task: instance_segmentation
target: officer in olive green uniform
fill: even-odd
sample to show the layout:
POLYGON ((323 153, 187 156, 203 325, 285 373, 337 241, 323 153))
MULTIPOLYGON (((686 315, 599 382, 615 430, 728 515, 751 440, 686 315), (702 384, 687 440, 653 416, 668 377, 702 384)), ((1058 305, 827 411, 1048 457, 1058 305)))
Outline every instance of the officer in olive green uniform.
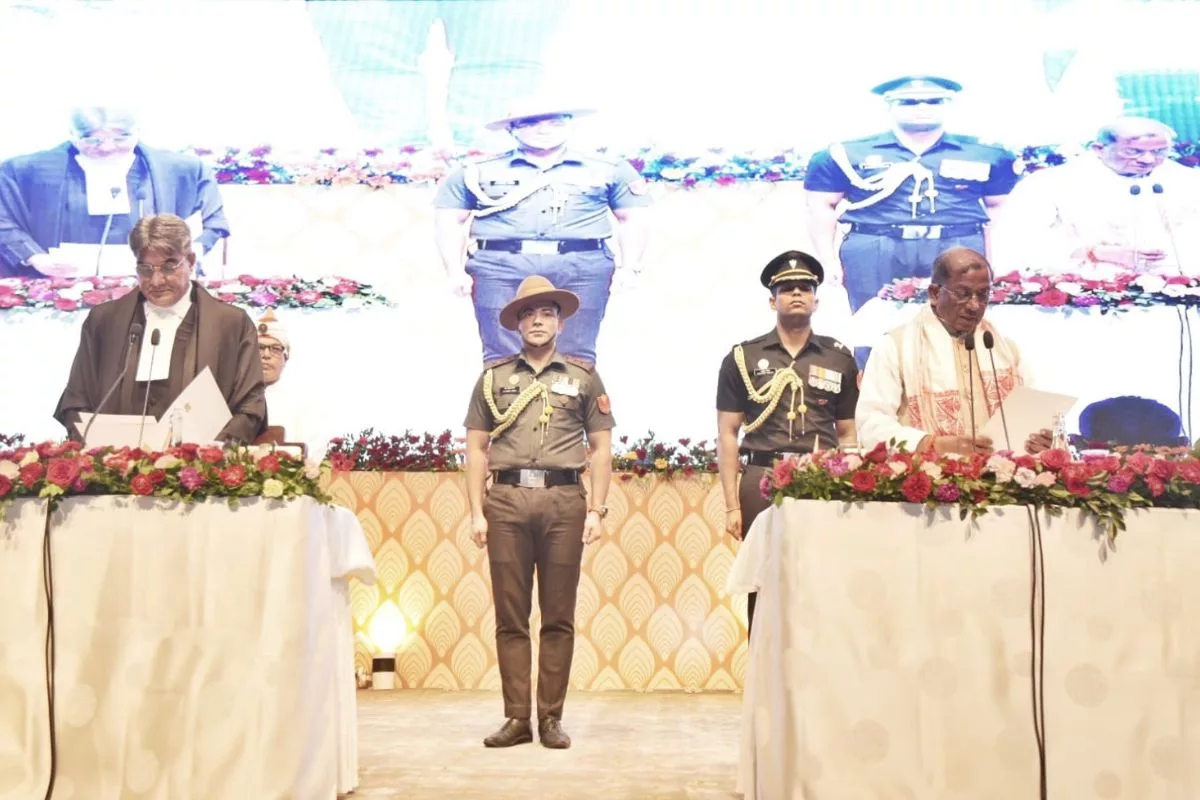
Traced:
POLYGON ((541 616, 537 701, 539 739, 544 746, 558 750, 571 745, 560 724, 573 656, 575 607, 584 545, 599 538, 611 474, 611 430, 615 423, 601 378, 588 362, 558 354, 555 345, 563 320, 578 310, 579 300, 575 294, 557 289, 543 276, 531 276, 522 282, 513 301, 500 311, 499 320, 507 330, 519 330, 524 344, 521 354, 488 363, 474 390, 466 419, 468 492, 472 511, 472 534, 478 546, 488 548, 496 624, 496 644, 507 722, 483 742, 487 747, 506 747, 532 741, 530 616, 535 567, 541 616), (583 482, 585 468, 590 485, 590 501, 583 482), (493 483, 484 491, 489 472, 493 483))
MULTIPOLYGON (((759 280, 771 291, 771 306, 777 315, 777 326, 770 332, 735 346, 721 364, 717 389, 719 470, 727 509, 726 529, 740 540, 759 513, 770 505, 758 488, 764 473, 781 457, 837 447, 839 442, 853 444, 856 440, 854 421, 858 392, 858 369, 853 355, 840 341, 813 333, 809 324, 817 306, 816 289, 825 276, 822 266, 812 255, 790 250, 769 261, 759 280)), ((748 629, 752 625, 756 596, 753 592, 748 597, 748 629)))

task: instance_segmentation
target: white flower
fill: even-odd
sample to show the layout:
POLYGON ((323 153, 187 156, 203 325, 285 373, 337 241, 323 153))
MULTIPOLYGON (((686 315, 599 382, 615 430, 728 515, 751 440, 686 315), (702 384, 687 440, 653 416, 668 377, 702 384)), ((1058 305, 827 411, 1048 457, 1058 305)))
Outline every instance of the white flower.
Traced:
POLYGON ((237 294, 248 293, 252 291, 250 287, 240 283, 232 283, 220 288, 221 293, 237 294))
POLYGON ((271 454, 275 450, 272 446, 268 444, 264 445, 257 445, 249 450, 250 456, 256 461, 261 459, 271 454))
POLYGON ((0 477, 11 479, 18 477, 20 470, 15 462, 8 460, 0 460, 0 477))
POLYGON ((929 475, 932 479, 936 480, 942 477, 943 471, 942 467, 938 464, 933 462, 925 462, 921 464, 920 470, 929 475))
POLYGON ((1080 294, 1083 290, 1081 283, 1067 281, 1063 281, 1055 284, 1055 288, 1063 292, 1068 295, 1074 296, 1080 294))
POLYGON ((305 477, 311 480, 315 480, 319 478, 321 473, 321 465, 319 462, 309 459, 306 463, 304 473, 305 477))
POLYGON ((31 449, 22 459, 18 465, 22 467, 38 462, 39 458, 38 453, 31 449))
POLYGON ((1006 483, 1012 480, 1016 469, 1016 463, 1000 455, 992 455, 988 460, 986 467, 987 470, 993 472, 997 483, 1006 483))
POLYGON ((893 474, 898 476, 904 474, 908 468, 904 462, 898 461, 892 461, 887 464, 893 474))
POLYGON ((1167 284, 1165 279, 1162 276, 1153 274, 1142 274, 1131 283, 1140 287, 1144 292, 1151 293, 1157 293, 1162 291, 1167 284))
POLYGON ((1031 294, 1039 294, 1043 289, 1041 284, 1034 282, 1023 282, 1020 284, 1022 293, 1031 294))
POLYGON ((850 454, 845 457, 845 461, 848 471, 852 471, 857 469, 862 466, 863 461, 860 456, 854 454, 850 454))
POLYGON ((1189 293, 1189 288, 1178 284, 1169 284, 1163 287, 1161 294, 1171 297, 1183 297, 1189 293))
POLYGON ((168 454, 162 456, 154 462, 154 468, 164 470, 171 469, 182 464, 182 461, 174 456, 168 454))
POLYGON ((1057 481, 1057 475, 1049 471, 1037 473, 1035 481, 1036 485, 1042 487, 1049 487, 1054 485, 1057 481))
POLYGON ((57 291, 60 298, 79 301, 84 293, 92 290, 94 286, 91 282, 85 281, 76 282, 73 286, 57 291))
POLYGON ((263 482, 262 491, 262 495, 267 498, 277 498, 282 497, 284 490, 284 484, 276 478, 268 478, 263 482))
POLYGON ((1013 477, 1015 483, 1024 488, 1032 488, 1036 483, 1037 474, 1031 469, 1024 467, 1019 467, 1016 471, 1013 477))

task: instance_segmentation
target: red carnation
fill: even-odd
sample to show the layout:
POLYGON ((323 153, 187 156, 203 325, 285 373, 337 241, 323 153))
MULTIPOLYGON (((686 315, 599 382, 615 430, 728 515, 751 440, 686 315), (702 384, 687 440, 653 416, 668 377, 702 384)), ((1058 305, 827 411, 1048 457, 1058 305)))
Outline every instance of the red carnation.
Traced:
POLYGON ((236 488, 242 485, 245 479, 245 470, 243 466, 239 464, 235 464, 224 469, 219 472, 219 476, 223 484, 227 487, 232 488, 236 488))
POLYGON ((1022 454, 1012 459, 1018 468, 1024 468, 1035 471, 1037 466, 1036 460, 1032 455, 1026 454, 1022 454))
POLYGON ((148 474, 149 481, 155 486, 158 486, 164 483, 166 479, 166 472, 160 469, 156 469, 148 474))
POLYGON ((10 492, 12 488, 12 483, 10 479, 4 476, 0 475, 0 498, 7 496, 10 492))
POLYGON ((69 487, 79 475, 81 470, 78 461, 73 458, 55 458, 50 464, 47 474, 47 481, 64 489, 69 487))
POLYGON ((1175 474, 1177 470, 1175 462, 1163 459, 1155 459, 1148 470, 1149 475, 1164 481, 1169 481, 1175 474))
POLYGON ((273 475, 280 471, 280 460, 278 456, 272 453, 263 457, 257 462, 257 466, 260 471, 269 475, 273 475))
POLYGON ((1179 463, 1178 468, 1178 473, 1181 479, 1186 482, 1192 484, 1200 484, 1200 460, 1194 459, 1190 459, 1179 463))
POLYGON ((199 447, 197 453, 198 457, 204 462, 212 464, 220 463, 224 457, 224 453, 220 448, 212 447, 199 447))
POLYGON ((34 462, 25 466, 20 469, 19 479, 26 489, 32 489, 37 482, 41 479, 45 471, 44 465, 40 462, 34 462))
POLYGON ((888 459, 888 448, 883 442, 879 442, 865 457, 867 461, 877 464, 885 463, 888 459))
POLYGON ((1151 466, 1153 462, 1153 458, 1142 452, 1136 452, 1126 459, 1126 467, 1131 470, 1134 474, 1141 475, 1145 474, 1151 466))
POLYGON ((1070 296, 1058 289, 1050 288, 1042 291, 1033 298, 1035 304, 1045 307, 1060 307, 1066 305, 1070 300, 1070 296))
POLYGON ((909 502, 920 503, 928 499, 932 490, 933 484, 931 476, 924 472, 916 472, 905 479, 901 486, 902 493, 909 502))
POLYGON ((133 477, 130 484, 132 492, 137 495, 143 496, 147 496, 152 494, 154 490, 154 484, 146 474, 139 473, 133 477))
POLYGON ((1057 472, 1067 465, 1070 461, 1070 455, 1065 449, 1050 449, 1041 453, 1041 462, 1044 467, 1057 472))
POLYGON ((1154 497, 1158 497, 1165 493, 1166 485, 1162 479, 1152 476, 1148 476, 1145 480, 1147 485, 1150 489, 1151 493, 1154 497))
POLYGON ((868 471, 856 471, 851 478, 851 484, 854 491, 863 494, 869 494, 875 491, 877 483, 876 475, 868 471))

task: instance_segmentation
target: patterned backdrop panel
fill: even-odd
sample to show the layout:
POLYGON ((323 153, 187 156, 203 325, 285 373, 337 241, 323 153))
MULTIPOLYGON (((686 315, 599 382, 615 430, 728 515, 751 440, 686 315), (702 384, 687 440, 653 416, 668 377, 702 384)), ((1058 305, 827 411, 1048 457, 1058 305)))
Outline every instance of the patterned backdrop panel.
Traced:
MULTIPOLYGON (((576 615, 576 643, 571 682, 576 689, 723 691, 741 690, 746 652, 745 598, 725 595, 723 588, 735 556, 732 541, 723 534, 723 503, 718 480, 708 475, 673 479, 616 477, 609 494, 605 536, 585 551, 576 615)), ((350 473, 335 475, 329 488, 336 501, 356 512, 376 559, 378 585, 352 584, 352 607, 356 640, 356 666, 369 670, 375 646, 371 636, 373 616, 398 610, 407 631, 397 653, 398 684, 407 687, 455 689, 500 689, 487 554, 472 543, 465 477, 460 473, 350 473)), ((540 627, 535 592, 532 631, 540 627)))

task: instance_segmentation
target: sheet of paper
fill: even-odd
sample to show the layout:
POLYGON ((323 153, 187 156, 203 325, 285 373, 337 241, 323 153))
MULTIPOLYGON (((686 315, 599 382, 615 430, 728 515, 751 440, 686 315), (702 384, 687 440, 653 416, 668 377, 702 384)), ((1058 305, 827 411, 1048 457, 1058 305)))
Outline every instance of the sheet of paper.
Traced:
POLYGON ((991 437, 996 449, 1004 449, 1006 445, 1004 421, 1007 421, 1008 441, 1014 451, 1023 452, 1026 439, 1032 434, 1043 429, 1053 429, 1057 414, 1069 412, 1079 398, 1036 390, 1026 386, 1017 386, 1003 401, 1004 416, 998 410, 980 432, 991 437))
MULTIPOLYGON (((166 426, 148 415, 143 426, 141 417, 137 415, 98 414, 87 435, 85 447, 136 447, 141 446, 152 449, 161 449, 167 437, 166 426)), ((81 435, 93 415, 89 413, 82 413, 76 427, 81 435)))
POLYGON ((181 430, 174 434, 184 442, 205 442, 214 440, 233 416, 209 368, 205 367, 181 393, 162 417, 168 428, 175 410, 179 410, 181 418, 181 430))
POLYGON ((127 245, 110 242, 101 252, 99 244, 68 243, 64 242, 59 246, 49 250, 60 262, 77 266, 80 272, 77 277, 84 278, 96 275, 96 269, 99 261, 99 275, 106 277, 129 277, 135 274, 136 260, 127 245))
POLYGON ((203 232, 203 217, 201 212, 197 212, 189 216, 185 221, 189 229, 192 241, 196 241, 203 232))
POLYGON ((126 215, 131 214, 131 203, 128 191, 127 181, 123 179, 112 179, 106 180, 100 177, 93 179, 91 175, 85 175, 85 189, 89 216, 126 215))

